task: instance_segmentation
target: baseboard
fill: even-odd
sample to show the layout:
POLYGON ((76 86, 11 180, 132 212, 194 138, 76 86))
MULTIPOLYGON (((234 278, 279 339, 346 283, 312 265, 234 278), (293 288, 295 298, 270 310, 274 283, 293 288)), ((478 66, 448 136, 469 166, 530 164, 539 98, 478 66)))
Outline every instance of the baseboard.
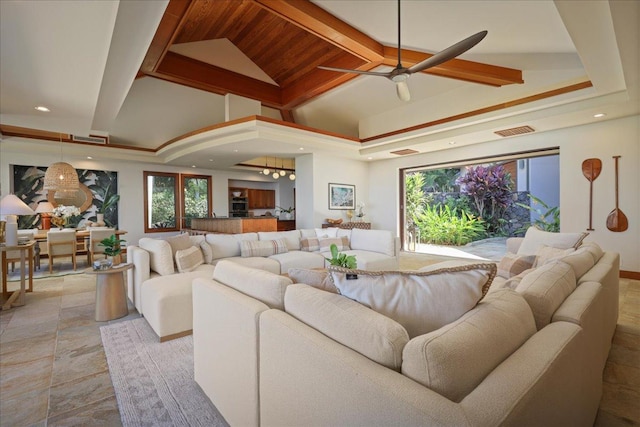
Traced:
POLYGON ((620 271, 620 275, 619 273, 620 278, 631 279, 636 280, 640 280, 640 272, 621 270, 620 271))
POLYGON ((175 339, 190 335, 194 332, 192 330, 188 330, 186 331, 181 332, 174 334, 169 335, 162 337, 160 337, 160 342, 164 342, 175 339))

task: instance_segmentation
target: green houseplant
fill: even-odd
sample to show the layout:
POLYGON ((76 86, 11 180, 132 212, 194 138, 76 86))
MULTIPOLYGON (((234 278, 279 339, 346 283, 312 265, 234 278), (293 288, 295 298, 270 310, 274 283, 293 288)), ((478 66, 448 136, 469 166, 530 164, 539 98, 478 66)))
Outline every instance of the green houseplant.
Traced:
POLYGON ((335 266, 341 267, 349 269, 357 269, 356 255, 348 255, 339 252, 336 244, 330 244, 330 251, 333 258, 326 258, 327 261, 329 261, 330 265, 335 266))
POLYGON ((99 245, 105 247, 104 253, 108 256, 111 256, 113 259, 113 264, 116 265, 121 263, 122 243, 126 243, 126 241, 117 237, 115 233, 113 235, 100 241, 99 245))

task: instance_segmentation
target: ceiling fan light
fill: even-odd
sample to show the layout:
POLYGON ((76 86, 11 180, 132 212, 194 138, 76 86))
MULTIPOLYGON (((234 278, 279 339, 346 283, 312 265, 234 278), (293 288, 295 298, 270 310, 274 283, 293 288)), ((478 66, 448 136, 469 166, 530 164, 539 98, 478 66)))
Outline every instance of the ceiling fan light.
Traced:
POLYGON ((396 82, 396 87, 398 98, 403 101, 409 101, 411 98, 409 90, 409 89, 407 84, 405 80, 396 82))

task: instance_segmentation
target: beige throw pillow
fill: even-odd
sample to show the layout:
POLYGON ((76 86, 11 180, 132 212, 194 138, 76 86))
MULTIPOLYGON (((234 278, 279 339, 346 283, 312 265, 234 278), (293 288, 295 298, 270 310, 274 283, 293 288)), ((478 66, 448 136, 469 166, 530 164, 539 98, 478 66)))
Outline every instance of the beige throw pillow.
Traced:
POLYGON ((338 251, 350 250, 349 243, 349 239, 345 236, 341 237, 331 238, 320 238, 319 241, 320 248, 320 252, 329 252, 332 244, 336 244, 338 251))
POLYGON ((519 255, 511 253, 506 253, 504 257, 499 261, 497 268, 497 275, 506 279, 513 277, 532 267, 536 258, 535 255, 519 255))
POLYGON ((318 289, 333 293, 339 293, 332 281, 329 272, 325 270, 297 268, 290 268, 288 271, 289 278, 295 283, 303 283, 318 289))
POLYGON ((341 294, 357 301, 384 315, 393 319, 405 327, 411 338, 437 329, 457 319, 475 306, 486 294, 496 274, 496 266, 493 262, 481 264, 470 264, 424 272, 407 272, 397 271, 377 272, 330 267, 329 270, 334 284, 341 294), (357 275, 356 279, 350 279, 350 275, 357 275))
POLYGON ((540 230, 535 227, 529 227, 521 244, 517 252, 518 255, 535 255, 543 245, 561 249, 577 248, 588 234, 587 232, 573 233, 560 233, 548 232, 540 230))
POLYGON ((535 268, 542 266, 572 253, 576 250, 572 248, 565 249, 555 248, 550 246, 542 245, 536 254, 535 259, 533 266, 535 268))
POLYGON ((178 250, 175 257, 176 261, 177 268, 180 273, 190 272, 200 265, 204 264, 204 260, 202 252, 200 248, 195 246, 191 246, 190 248, 182 250, 178 250))
POLYGON ((301 251, 310 252, 316 252, 320 250, 320 248, 319 239, 315 237, 310 237, 312 238, 302 238, 300 241, 301 247, 301 251))
POLYGON ((276 239, 274 240, 244 241, 240 241, 241 257, 266 257, 277 254, 289 252, 286 243, 283 239, 276 239))
POLYGON ((190 238, 189 234, 183 233, 175 236, 166 237, 168 238, 164 239, 168 242, 171 247, 172 255, 174 258, 178 250, 184 250, 194 246, 190 238))

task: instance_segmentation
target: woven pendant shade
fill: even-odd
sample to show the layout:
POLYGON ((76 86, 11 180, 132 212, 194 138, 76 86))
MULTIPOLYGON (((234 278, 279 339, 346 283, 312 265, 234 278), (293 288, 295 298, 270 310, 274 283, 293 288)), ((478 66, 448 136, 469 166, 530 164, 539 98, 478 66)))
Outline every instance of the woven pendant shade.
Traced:
POLYGON ((79 187, 79 181, 77 173, 73 166, 64 162, 57 162, 49 166, 45 173, 43 190, 77 190, 79 187))

